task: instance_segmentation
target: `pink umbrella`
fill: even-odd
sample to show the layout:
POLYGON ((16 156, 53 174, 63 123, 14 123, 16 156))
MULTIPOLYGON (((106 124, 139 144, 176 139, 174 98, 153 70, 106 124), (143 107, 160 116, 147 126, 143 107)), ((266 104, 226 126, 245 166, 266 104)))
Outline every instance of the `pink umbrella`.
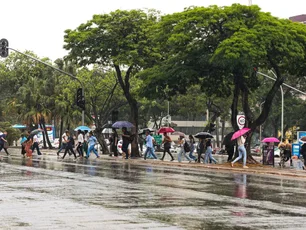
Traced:
POLYGON ((172 128, 170 127, 161 127, 158 131, 158 133, 171 133, 176 131, 172 128))
POLYGON ((261 142, 267 142, 265 143, 273 142, 277 143, 280 142, 277 138, 273 137, 266 137, 268 138, 264 138, 261 142))
POLYGON ((251 130, 250 128, 243 128, 243 129, 236 131, 232 136, 231 140, 234 140, 241 136, 243 136, 243 135, 251 130))

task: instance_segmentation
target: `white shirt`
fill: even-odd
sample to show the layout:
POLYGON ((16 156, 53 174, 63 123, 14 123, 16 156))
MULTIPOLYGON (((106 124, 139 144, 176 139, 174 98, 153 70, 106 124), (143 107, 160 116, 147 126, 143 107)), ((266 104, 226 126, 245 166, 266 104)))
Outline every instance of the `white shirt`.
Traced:
POLYGON ((62 142, 66 142, 67 140, 67 136, 65 132, 62 136, 62 142))
POLYGON ((84 141, 83 133, 82 135, 81 132, 78 136, 78 142, 83 143, 84 141))
POLYGON ((238 146, 240 146, 244 145, 245 141, 245 138, 242 136, 240 136, 237 140, 238 146))
POLYGON ((33 140, 33 142, 37 142, 38 143, 39 142, 38 137, 37 135, 34 135, 33 140))

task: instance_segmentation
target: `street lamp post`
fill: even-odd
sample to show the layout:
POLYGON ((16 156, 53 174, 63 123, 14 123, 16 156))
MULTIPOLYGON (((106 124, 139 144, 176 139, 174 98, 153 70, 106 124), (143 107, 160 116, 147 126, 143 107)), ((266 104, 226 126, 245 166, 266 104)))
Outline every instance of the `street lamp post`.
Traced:
MULTIPOLYGON (((282 85, 283 85, 296 91, 304 95, 306 95, 306 92, 304 92, 300 90, 285 83, 284 83, 280 86, 282 97, 282 103, 281 107, 282 105, 281 118, 281 138, 283 138, 283 128, 284 126, 283 127, 284 119, 284 93, 282 85)), ((275 78, 272 77, 266 74, 262 73, 258 71, 257 72, 257 73, 274 81, 276 81, 277 75, 271 70, 268 71, 271 72, 274 76, 275 78)))
MULTIPOLYGON (((261 143, 262 137, 262 125, 260 125, 260 131, 259 135, 260 143, 260 150, 262 146, 262 141, 261 143)), ((260 106, 260 114, 262 111, 262 106, 265 102, 265 101, 261 103, 260 106)))

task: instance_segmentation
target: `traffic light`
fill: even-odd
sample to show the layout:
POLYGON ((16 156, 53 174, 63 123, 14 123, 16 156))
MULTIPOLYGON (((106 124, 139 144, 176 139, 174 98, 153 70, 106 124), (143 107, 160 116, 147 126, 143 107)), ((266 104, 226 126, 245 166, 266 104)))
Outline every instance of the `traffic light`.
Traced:
POLYGON ((210 123, 209 127, 209 131, 211 134, 214 130, 215 132, 215 127, 216 125, 212 123, 210 123))
POLYGON ((1 39, 0 42, 0 56, 4 58, 8 56, 9 55, 9 51, 8 48, 9 44, 7 39, 1 39))
POLYGON ((85 110, 85 98, 82 94, 82 88, 78 88, 77 91, 76 98, 76 102, 77 106, 78 106, 84 110, 85 110))

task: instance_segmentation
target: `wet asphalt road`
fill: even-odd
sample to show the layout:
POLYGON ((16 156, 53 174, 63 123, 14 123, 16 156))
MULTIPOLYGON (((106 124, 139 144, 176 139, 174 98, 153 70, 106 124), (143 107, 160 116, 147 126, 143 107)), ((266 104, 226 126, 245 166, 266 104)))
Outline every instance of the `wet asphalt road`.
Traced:
POLYGON ((282 178, 241 174, 221 173, 217 171, 199 170, 175 167, 171 167, 130 164, 121 160, 81 160, 76 162, 71 159, 60 160, 55 156, 44 156, 40 158, 24 159, 16 153, 9 158, 4 157, 0 165, 0 213, 0 229, 207 229, 211 230, 232 229, 306 229, 306 181, 282 178))

